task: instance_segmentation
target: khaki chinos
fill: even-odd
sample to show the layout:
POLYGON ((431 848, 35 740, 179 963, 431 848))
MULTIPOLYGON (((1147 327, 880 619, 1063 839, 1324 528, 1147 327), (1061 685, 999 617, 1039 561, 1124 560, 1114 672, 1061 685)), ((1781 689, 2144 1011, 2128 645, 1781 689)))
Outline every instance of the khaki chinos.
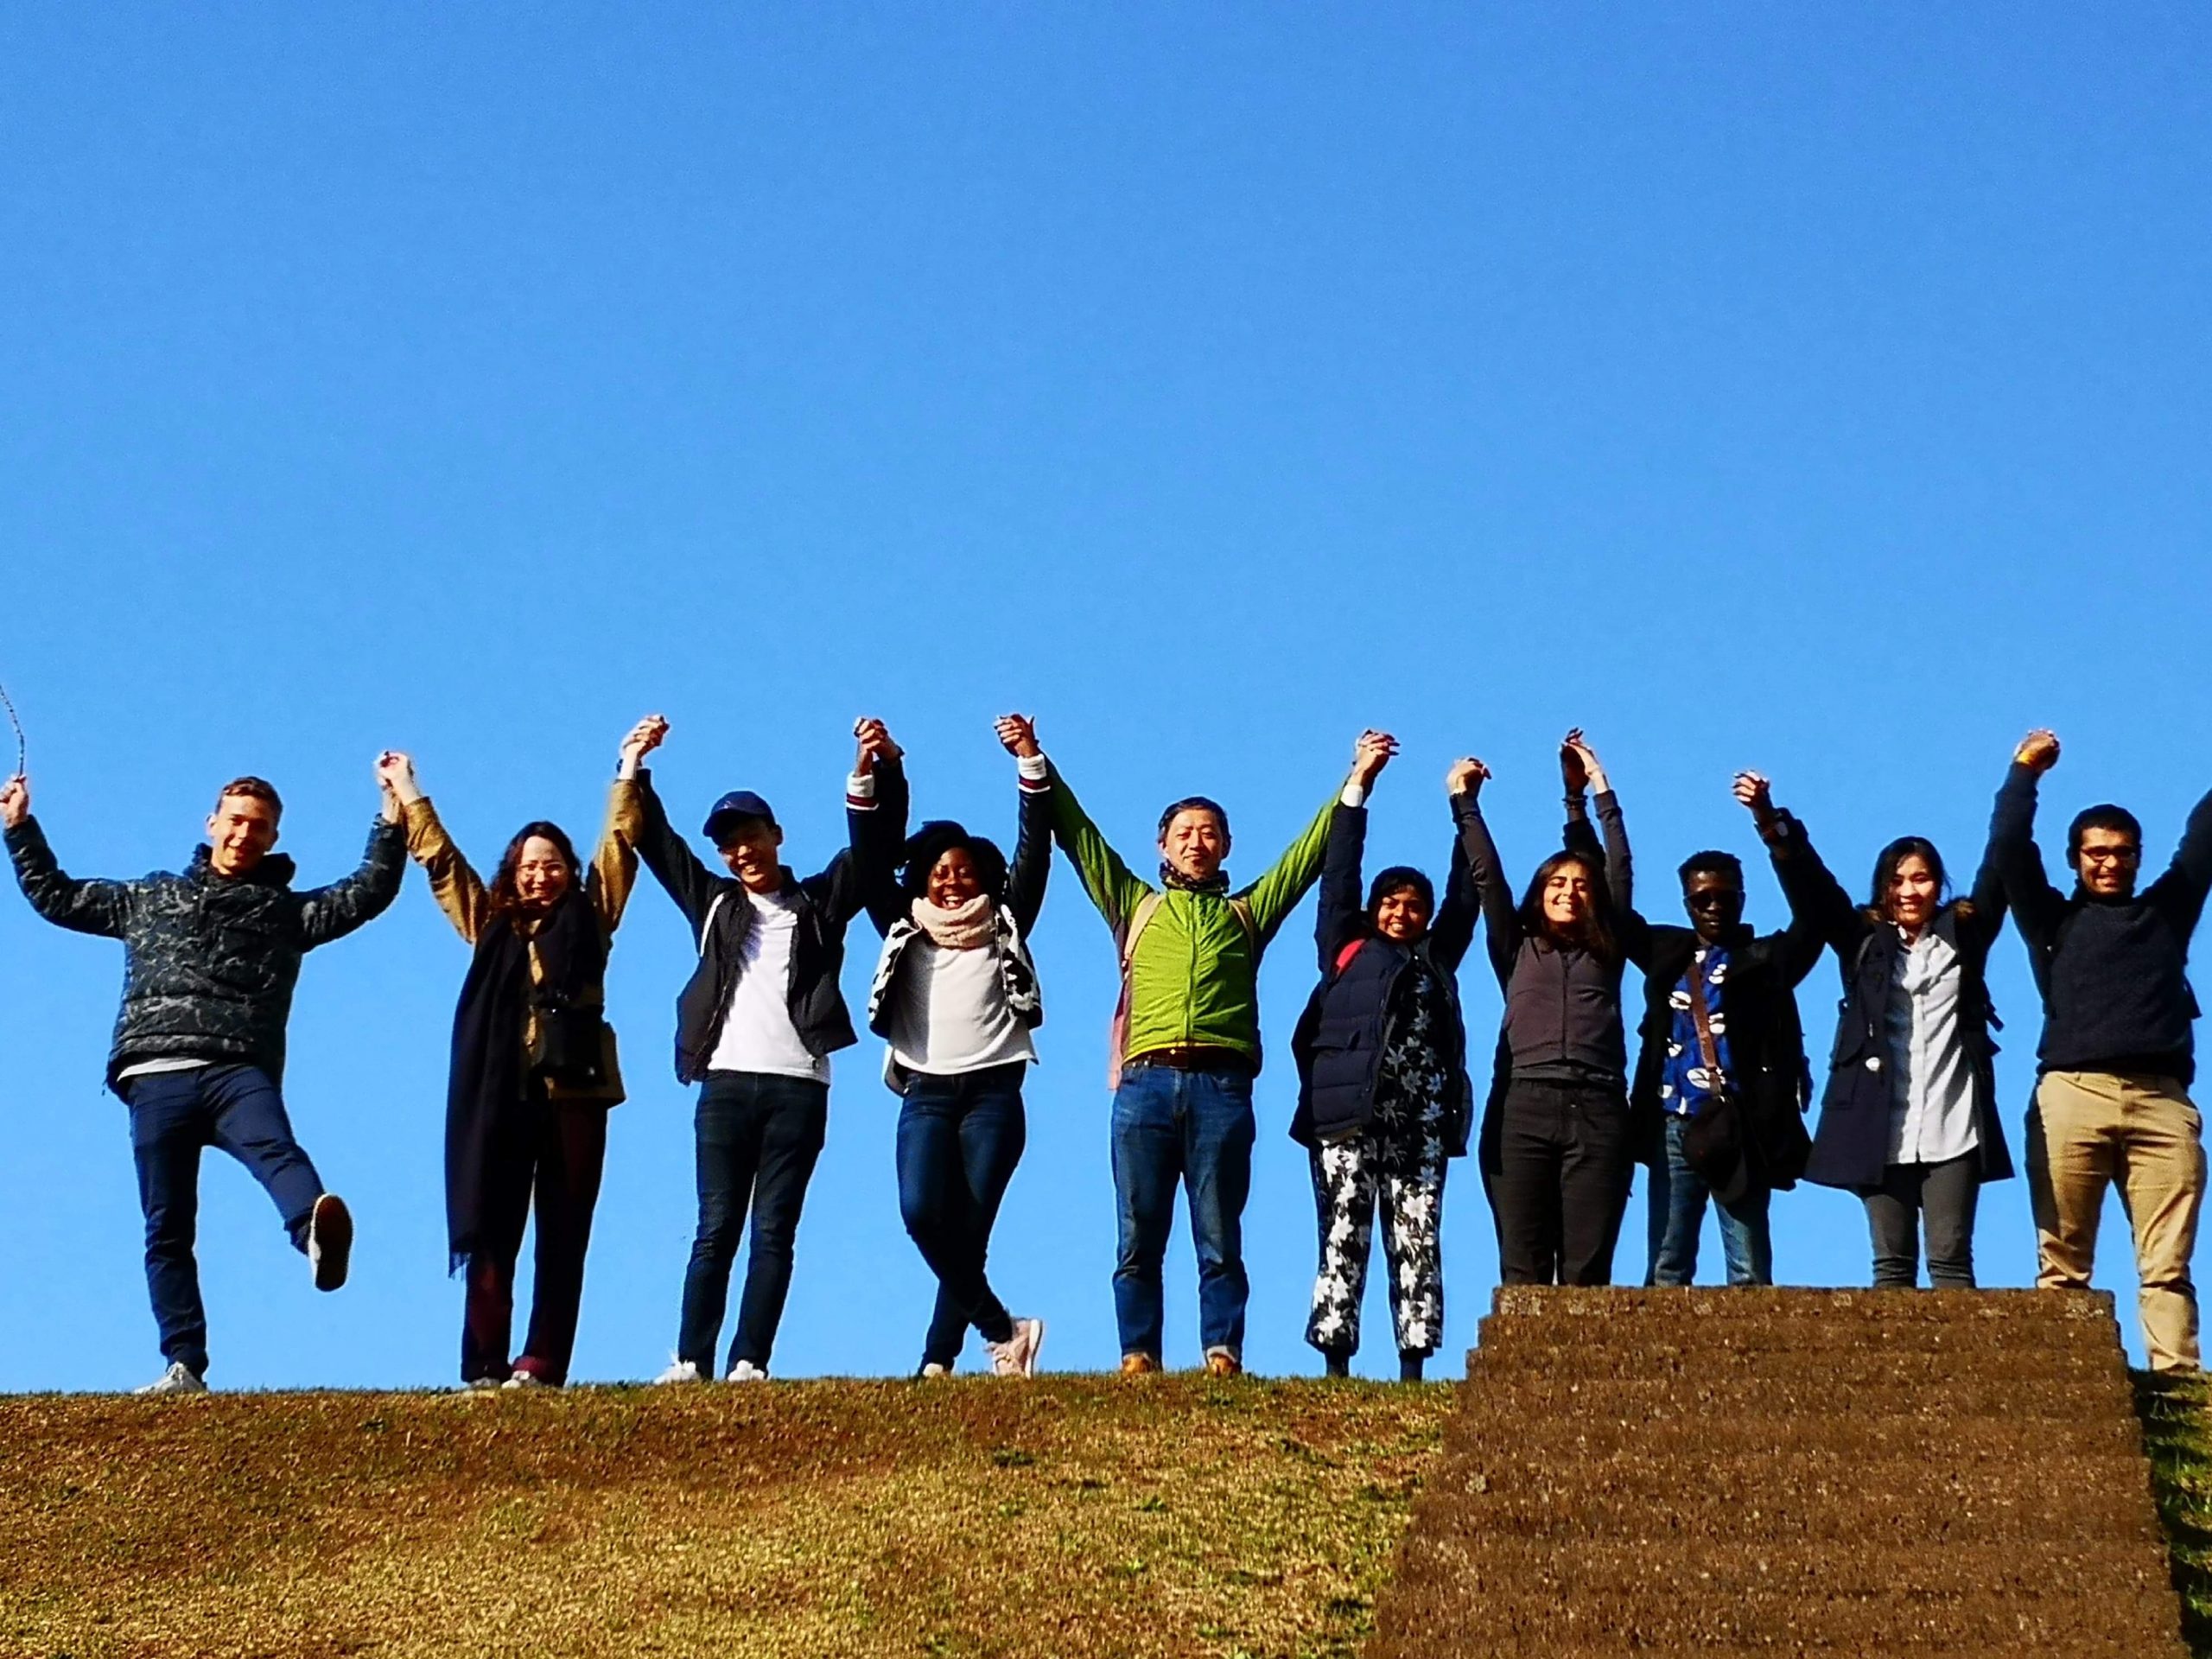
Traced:
POLYGON ((2038 1241, 2038 1288, 2088 1289, 2105 1191, 2115 1184, 2133 1229, 2139 1281, 2139 1311, 2151 1368, 2159 1371, 2192 1370, 2199 1366, 2198 1314, 2190 1268, 2208 1174, 2200 1114, 2177 1078, 2135 1073, 2051 1071, 2040 1078, 2030 1121, 2029 1181, 2038 1241))

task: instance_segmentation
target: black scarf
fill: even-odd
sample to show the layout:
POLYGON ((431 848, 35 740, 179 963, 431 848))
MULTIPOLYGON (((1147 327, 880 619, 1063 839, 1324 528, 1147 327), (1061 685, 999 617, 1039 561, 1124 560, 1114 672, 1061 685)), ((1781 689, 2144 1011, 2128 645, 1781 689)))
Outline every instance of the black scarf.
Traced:
POLYGON ((530 1121, 524 1047, 533 989, 578 1003, 595 996, 603 980, 608 949, 591 903, 573 888, 558 899, 531 935, 524 935, 512 912, 496 918, 481 935, 457 1006, 454 1024, 446 1130, 446 1165, 449 1270, 457 1272, 478 1248, 487 1196, 487 1173, 519 1153, 530 1121), (544 971, 542 988, 533 988, 529 959, 532 936, 544 971))
POLYGON ((1163 859, 1159 868, 1162 883, 1166 889, 1226 896, 1230 889, 1230 880, 1225 869, 1217 869, 1214 874, 1202 880, 1193 880, 1163 859))

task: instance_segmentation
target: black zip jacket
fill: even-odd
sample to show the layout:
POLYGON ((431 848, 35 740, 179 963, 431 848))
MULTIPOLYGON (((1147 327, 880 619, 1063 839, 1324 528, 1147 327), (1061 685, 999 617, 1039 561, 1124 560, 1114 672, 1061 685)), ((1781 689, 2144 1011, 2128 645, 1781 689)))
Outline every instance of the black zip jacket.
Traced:
POLYGON ((72 931, 122 940, 126 949, 125 982, 107 1068, 108 1084, 117 1088, 121 1071, 151 1059, 186 1058, 257 1066, 280 1083, 286 1057, 286 1027, 302 958, 307 951, 353 931, 388 908, 399 889, 405 862, 404 832, 378 818, 359 868, 336 884, 302 893, 292 890, 295 861, 285 855, 268 855, 243 878, 218 875, 202 846, 182 874, 161 872, 133 880, 78 880, 62 872, 35 818, 27 818, 4 836, 18 881, 35 911, 47 920, 72 931))
MULTIPOLYGON (((1856 906, 1816 854, 1798 820, 1784 811, 1770 842, 1777 875, 1798 912, 1813 916, 1838 959, 1843 988, 1829 1071, 1805 1179, 1865 1194, 1880 1188, 1888 1163, 1894 1091, 1886 1019, 1902 939, 1896 926, 1856 906)), ((1929 920, 1958 952, 1961 979, 1957 1027, 1973 1078, 1979 1174, 1983 1183, 2011 1178, 2015 1172, 1996 1103, 1993 1029, 1999 1026, 1986 982, 1986 960, 2005 922, 2005 896, 1993 845, 1981 861, 1968 901, 1947 905, 1929 920)))
MULTIPOLYGON (((725 1021, 754 906, 741 881, 709 869, 671 825, 645 769, 636 779, 644 819, 639 855, 687 918, 700 954, 697 967, 678 996, 675 1065, 677 1079, 687 1084, 702 1080, 725 1021)), ((783 893, 796 900, 798 911, 786 1005, 800 1041, 810 1053, 823 1057, 858 1041, 839 983, 847 926, 865 904, 864 874, 877 854, 872 843, 888 819, 880 804, 871 810, 848 808, 849 843, 820 874, 801 880, 783 869, 783 893)), ((880 798, 899 767, 879 762, 876 785, 880 798)))
POLYGON ((2212 793, 2196 803, 2171 866, 2148 887, 2126 900, 2098 899, 2076 884, 2070 897, 2050 884, 2032 834, 2038 779, 2031 769, 2015 762, 1999 791, 1991 845, 2043 999, 2046 1017, 2038 1049, 2038 1071, 2133 1072, 2174 1077, 2184 1086, 2193 1079, 2193 1022, 2199 1011, 2186 974, 2189 943, 2212 884, 2212 793))
POLYGON ((1402 986, 1417 962, 1424 964, 1443 988, 1452 1014, 1439 1038, 1451 1093, 1445 1102, 1446 1155, 1463 1156, 1468 1147, 1471 1089, 1465 1069, 1465 1039, 1455 974, 1471 944, 1478 909, 1458 847, 1453 849, 1446 888, 1429 931, 1410 948, 1376 934, 1364 904, 1362 867, 1368 811, 1338 804, 1332 812, 1319 890, 1317 942, 1321 976, 1294 1032, 1291 1046, 1300 1079, 1300 1096, 1290 1129, 1291 1138, 1309 1147, 1363 1129, 1371 1120, 1381 1058, 1390 1040, 1402 986))

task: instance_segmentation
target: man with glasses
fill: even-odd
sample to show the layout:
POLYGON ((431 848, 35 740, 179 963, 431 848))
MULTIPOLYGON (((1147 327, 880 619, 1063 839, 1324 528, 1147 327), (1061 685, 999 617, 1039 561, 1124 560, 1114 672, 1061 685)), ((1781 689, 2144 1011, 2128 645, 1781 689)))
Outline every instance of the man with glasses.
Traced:
POLYGON ((2142 835, 2138 819, 2119 805, 2095 805, 2078 814, 2069 828, 2068 854, 2077 880, 2069 897, 2050 884, 2032 835, 2038 781, 2059 760, 2059 741, 2050 730, 2036 730, 2021 741, 1999 799, 1992 841, 2045 1008, 2037 1088, 2030 1119, 2029 1182, 2039 1243, 2039 1287, 2088 1288, 2104 1192, 2116 1182, 2133 1229, 2140 1282, 2139 1311, 2152 1369, 2191 1372, 2199 1367, 2198 1317, 2190 1267, 2207 1176, 2199 1115, 2186 1092, 2193 1074, 2193 1022, 2198 1010, 2185 974, 2189 942, 2212 883, 2212 793, 2196 804, 2171 866, 2139 893, 2142 835))

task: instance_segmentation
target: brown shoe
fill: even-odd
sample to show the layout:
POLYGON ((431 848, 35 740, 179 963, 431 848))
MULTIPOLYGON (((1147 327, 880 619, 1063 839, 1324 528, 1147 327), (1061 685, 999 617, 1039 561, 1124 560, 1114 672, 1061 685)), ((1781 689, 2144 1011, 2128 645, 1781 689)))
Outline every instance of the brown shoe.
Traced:
POLYGON ((1134 1352, 1125 1355, 1122 1359, 1119 1370, 1122 1376, 1128 1376, 1154 1374, 1160 1369, 1158 1362, 1147 1353, 1134 1352))
POLYGON ((1209 1374, 1217 1377, 1232 1377, 1242 1375, 1243 1369, 1239 1359, 1225 1351, 1215 1351, 1206 1355, 1205 1368, 1209 1374))

